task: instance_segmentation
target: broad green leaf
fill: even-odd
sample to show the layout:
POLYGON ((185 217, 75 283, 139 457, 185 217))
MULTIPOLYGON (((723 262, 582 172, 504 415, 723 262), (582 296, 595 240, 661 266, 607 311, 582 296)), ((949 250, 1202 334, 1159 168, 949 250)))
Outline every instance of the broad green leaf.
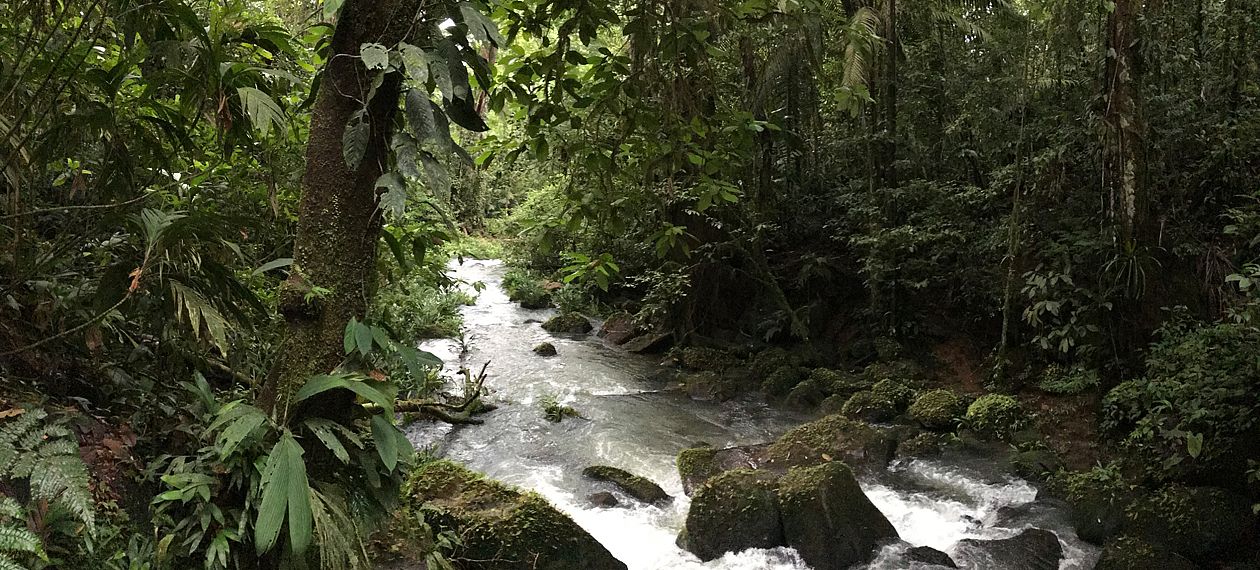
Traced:
POLYGON ((498 47, 502 47, 505 43, 496 23, 480 11, 470 2, 461 2, 459 6, 462 15, 473 37, 481 41, 487 41, 498 47))
POLYGON ((241 105, 249 118, 254 128, 263 136, 267 136, 273 126, 279 130, 284 128, 284 113, 276 102, 266 93, 256 88, 250 87, 239 87, 237 90, 241 105))
POLYGON ((398 430, 384 414, 375 414, 371 420, 372 435, 381 460, 388 472, 393 472, 398 463, 399 457, 398 441, 394 432, 398 430))
POLYGON ((420 87, 426 86, 430 76, 429 71, 429 62, 424 50, 416 46, 404 42, 399 45, 402 59, 409 77, 420 87))
POLYGON ((355 336, 358 326, 357 318, 352 317, 345 327, 343 335, 343 345, 344 353, 348 355, 354 352, 356 344, 355 336))
POLYGON ((372 335, 371 328, 367 325, 363 323, 356 323, 355 340, 357 348, 361 355, 365 357, 369 356, 372 351, 372 335))
POLYGON ((357 170, 366 152, 370 133, 370 124, 366 117, 364 109, 359 109, 347 123, 342 139, 343 149, 343 157, 348 169, 352 171, 357 170))
POLYGON ((325 418, 309 418, 303 422, 307 427, 325 447, 331 451, 337 459, 343 463, 348 463, 350 458, 347 451, 335 433, 336 426, 340 425, 325 418))
POLYGON ((385 46, 374 43, 365 43, 360 46, 360 56, 365 66, 370 70, 381 70, 387 68, 389 63, 389 51, 385 46))
POLYGON ((298 392, 294 397, 294 402, 300 402, 316 395, 332 389, 348 389, 365 400, 379 406, 388 413, 392 414, 394 398, 360 378, 343 375, 318 375, 311 378, 298 392))
POLYGON ((300 555, 306 551, 312 540, 313 521, 310 502, 310 489, 302 448, 287 431, 281 440, 290 465, 287 487, 288 495, 288 521, 291 546, 294 553, 300 555))
POLYGON ((323 6, 323 15, 325 20, 330 19, 337 14, 345 0, 325 0, 323 6))
POLYGON ((380 209, 395 218, 401 218, 405 211, 407 194, 405 181, 402 175, 396 171, 391 171, 383 174, 376 180, 375 188, 385 188, 386 192, 380 193, 378 201, 380 209))

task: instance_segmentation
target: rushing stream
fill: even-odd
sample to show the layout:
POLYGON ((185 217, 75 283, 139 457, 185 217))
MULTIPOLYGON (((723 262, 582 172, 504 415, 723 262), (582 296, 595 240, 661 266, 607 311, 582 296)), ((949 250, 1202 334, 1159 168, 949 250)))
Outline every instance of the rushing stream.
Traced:
MULTIPOLYGON (((499 409, 485 416, 485 424, 454 427, 424 423, 411 425, 409 435, 415 443, 497 479, 543 494, 634 570, 683 569, 808 569, 790 549, 750 550, 705 563, 674 545, 689 506, 673 462, 678 451, 702 440, 718 447, 769 441, 811 417, 772 407, 752 396, 722 403, 696 402, 672 388, 655 360, 607 346, 595 335, 557 336, 540 329, 540 322, 554 315, 554 310, 526 310, 509 301, 499 284, 504 270, 499 261, 471 261, 451 267, 456 278, 486 284, 475 305, 464 308, 465 339, 427 342, 422 346, 445 360, 450 368, 459 361, 473 368, 490 359, 488 386, 499 409), (646 506, 623 499, 621 508, 592 507, 585 497, 600 488, 581 477, 581 469, 594 463, 617 466, 655 481, 677 499, 666 507, 646 506), (549 396, 577 409, 582 416, 551 424, 542 417, 540 400, 549 396), (545 358, 533 354, 532 347, 544 341, 555 344, 559 356, 545 358)), ((926 545, 954 554, 953 547, 962 538, 1005 538, 1031 526, 1056 531, 1067 555, 1062 568, 1091 568, 1097 552, 1077 539, 1057 508, 1034 501, 1037 491, 1026 482, 1003 476, 987 465, 953 465, 916 461, 896 466, 886 477, 862 481, 864 489, 909 545, 926 545)), ((900 556, 907 544, 886 547, 869 567, 873 569, 911 568, 900 556)), ((982 567, 956 555, 960 567, 982 567)))

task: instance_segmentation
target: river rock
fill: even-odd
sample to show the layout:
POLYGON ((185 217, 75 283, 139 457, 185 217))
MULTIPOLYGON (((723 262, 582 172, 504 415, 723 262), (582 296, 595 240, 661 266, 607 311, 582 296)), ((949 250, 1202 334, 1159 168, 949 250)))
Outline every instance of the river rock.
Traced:
POLYGON ((995 540, 964 539, 958 543, 957 552, 970 561, 969 566, 975 568, 988 568, 1008 570, 1058 570, 1063 556, 1063 549, 1056 534, 1046 530, 1030 528, 1011 538, 995 540))
POLYGON ((870 558, 881 542, 898 539, 898 532, 863 492, 849 467, 839 462, 829 462, 817 466, 792 468, 778 481, 778 496, 783 535, 787 546, 795 548, 804 561, 817 570, 841 570, 870 558))
POLYGON ((718 558, 727 552, 736 552, 751 548, 774 548, 785 544, 779 513, 778 499, 775 488, 775 477, 770 473, 741 469, 723 473, 710 479, 696 491, 685 521, 685 545, 689 551, 706 561, 718 558))
POLYGON ((583 470, 583 475, 588 478, 613 484, 632 497, 645 503, 654 504, 667 503, 673 499, 659 485, 645 478, 611 466, 596 465, 588 467, 583 470))
POLYGON ((548 342, 544 342, 534 347, 533 352, 540 356, 548 357, 557 355, 557 351, 554 345, 548 342))
POLYGON ((707 480, 723 472, 738 469, 754 469, 760 466, 769 444, 759 444, 718 449, 705 445, 685 449, 679 453, 676 463, 685 494, 689 496, 707 480))
POLYGON ((694 400, 707 401, 726 401, 735 396, 736 390, 734 386, 727 382, 725 378, 717 372, 708 371, 690 372, 682 374, 679 379, 689 397, 694 400))
POLYGON ((892 460, 896 442, 887 430, 876 427, 838 415, 832 415, 799 426, 788 432, 765 450, 764 459, 760 463, 782 468, 800 465, 810 465, 832 460, 843 461, 853 467, 884 467, 892 460))
POLYGON ((597 334, 608 342, 615 345, 623 345, 641 332, 639 326, 635 324, 634 317, 628 313, 622 312, 610 316, 605 320, 597 334))
POLYGON ((967 407, 965 401, 951 390, 937 389, 924 393, 917 398, 909 408, 909 416, 924 428, 935 431, 951 431, 965 413, 967 407))
POLYGON ((950 568, 959 568, 950 556, 944 552, 927 546, 917 546, 907 550, 904 556, 906 561, 950 568))
POLYGON ((828 394, 818 382, 812 379, 808 378, 791 389, 784 401, 785 405, 803 409, 810 409, 819 406, 826 398, 828 394))
POLYGON ((1031 450, 1013 453, 1009 459, 1011 470, 1020 477, 1036 481, 1045 481, 1051 475, 1063 468, 1064 463, 1054 451, 1047 449, 1035 449, 1031 450))
POLYGON ((548 320, 541 325, 543 329, 549 332, 554 333, 584 334, 589 332, 594 328, 586 317, 576 313, 563 313, 548 320))
POLYGON ((643 354, 655 354, 663 352, 671 346, 673 341, 672 335, 667 333, 657 334, 648 333, 636 337, 625 343, 623 346, 628 352, 643 354))
POLYGON ((450 531, 461 538, 454 546, 453 558, 479 561, 477 568, 491 570, 570 570, 576 568, 592 570, 626 570, 626 565, 613 557, 609 551, 578 525, 536 493, 524 492, 489 479, 449 461, 431 461, 416 468, 410 477, 403 500, 418 510, 423 505, 431 510, 425 519, 438 531, 450 531))
POLYGON ((610 508, 618 506, 619 502, 613 494, 605 491, 593 493, 588 496, 588 499, 592 505, 602 508, 610 508))

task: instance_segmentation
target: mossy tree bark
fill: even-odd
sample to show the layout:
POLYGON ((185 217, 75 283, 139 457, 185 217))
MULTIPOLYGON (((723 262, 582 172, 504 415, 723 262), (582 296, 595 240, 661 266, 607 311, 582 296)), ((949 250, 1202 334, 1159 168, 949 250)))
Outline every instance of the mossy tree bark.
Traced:
POLYGON ((342 9, 313 111, 306 156, 306 166, 291 276, 281 287, 279 305, 287 324, 287 335, 259 399, 265 409, 287 409, 288 400, 310 375, 329 372, 343 360, 343 331, 350 318, 363 318, 375 285, 376 250, 382 223, 375 184, 389 163, 388 143, 399 101, 400 77, 395 73, 386 76, 373 96, 371 92, 372 77, 358 55, 363 43, 376 43, 391 47, 411 34, 420 16, 421 0, 348 0, 342 9), (366 105, 371 129, 363 158, 353 170, 344 159, 343 136, 350 119, 366 105))

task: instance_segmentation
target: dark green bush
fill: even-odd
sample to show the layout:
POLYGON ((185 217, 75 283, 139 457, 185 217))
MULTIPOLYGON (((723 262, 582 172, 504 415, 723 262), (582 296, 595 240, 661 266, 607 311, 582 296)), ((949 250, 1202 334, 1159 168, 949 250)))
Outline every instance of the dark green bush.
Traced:
POLYGON ((968 426, 977 433, 1003 440, 1008 439, 1011 435, 1027 426, 1029 420, 1027 413, 1016 399, 1008 395, 996 394, 988 394, 979 398, 969 406, 965 418, 968 426))
POLYGON ((1197 327, 1175 322, 1161 330, 1160 339, 1152 347, 1146 362, 1146 378, 1123 382, 1107 393, 1103 401, 1102 427, 1120 439, 1124 447, 1134 454, 1149 475, 1159 479, 1173 479, 1198 472, 1238 468, 1241 477, 1246 453, 1237 453, 1254 433, 1260 420, 1260 359, 1256 356, 1260 341, 1260 332, 1248 325, 1229 323, 1197 327))

